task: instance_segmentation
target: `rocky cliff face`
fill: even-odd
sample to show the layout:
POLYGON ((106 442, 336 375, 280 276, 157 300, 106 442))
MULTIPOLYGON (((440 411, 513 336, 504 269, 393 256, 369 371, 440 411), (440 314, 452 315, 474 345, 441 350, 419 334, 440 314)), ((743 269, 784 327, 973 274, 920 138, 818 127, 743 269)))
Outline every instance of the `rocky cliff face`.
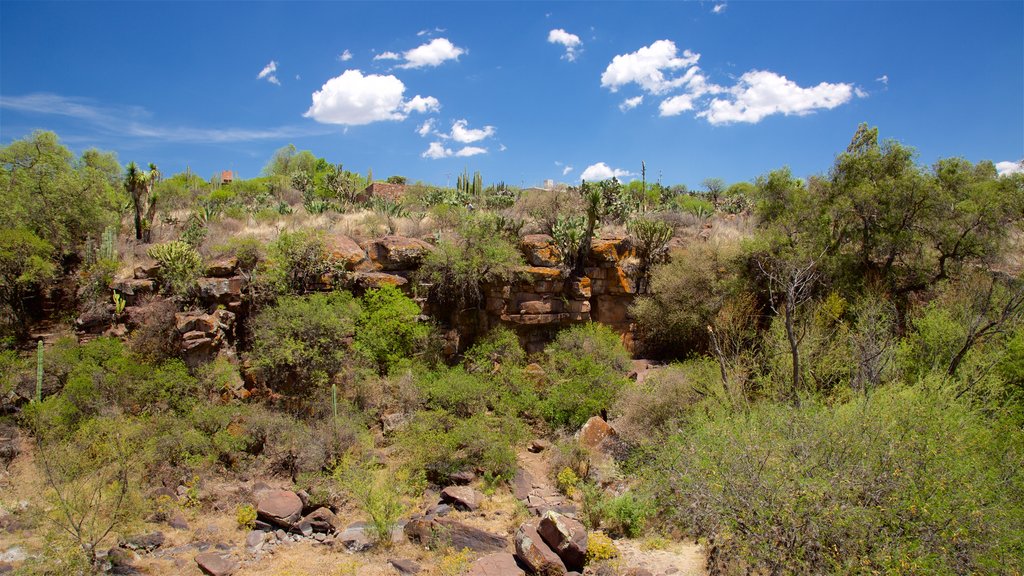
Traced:
MULTIPOLYGON (((561 265, 561 256, 553 239, 545 235, 528 235, 521 240, 520 246, 528 265, 522 268, 518 280, 508 284, 483 286, 485 298, 480 310, 457 313, 432 308, 421 298, 425 313, 450 326, 448 351, 453 354, 466 348, 480 331, 499 325, 507 326, 517 332, 528 352, 540 350, 563 327, 592 320, 608 325, 621 334, 627 347, 632 350, 634 325, 628 311, 637 291, 637 261, 635 251, 628 239, 619 237, 594 239, 583 277, 569 277, 561 265)), ((178 312, 175 319, 182 354, 189 362, 199 362, 223 352, 233 355, 237 329, 248 310, 243 297, 246 281, 233 258, 210 263, 203 278, 198 281, 202 310, 178 312)), ((425 254, 434 248, 429 244, 414 238, 388 236, 359 243, 344 235, 327 238, 328 249, 343 271, 310 282, 309 290, 320 291, 342 288, 358 293, 386 285, 398 286, 411 295, 416 295, 413 279, 425 254)), ((131 317, 142 296, 154 293, 157 269, 138 267, 131 278, 116 279, 109 287, 127 297, 126 315, 131 317)), ((103 322, 81 323, 83 332, 122 335, 125 331, 122 319, 112 316, 103 322)))

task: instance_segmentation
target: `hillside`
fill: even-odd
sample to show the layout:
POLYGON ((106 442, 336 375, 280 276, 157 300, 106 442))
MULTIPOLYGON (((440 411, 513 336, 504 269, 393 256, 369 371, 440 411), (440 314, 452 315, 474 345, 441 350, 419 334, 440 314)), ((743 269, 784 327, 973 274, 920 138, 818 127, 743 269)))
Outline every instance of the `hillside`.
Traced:
POLYGON ((76 158, 53 133, 39 132, 0 149, 0 535, 0 574, 355 574, 683 576, 710 574, 1022 574, 1024 562, 1024 173, 999 175, 993 163, 950 158, 922 167, 911 149, 862 124, 831 167, 802 179, 783 167, 747 182, 706 181, 700 191, 640 178, 520 189, 464 171, 453 188, 359 175, 291 145, 277 151, 258 179, 162 173, 93 149, 76 158))

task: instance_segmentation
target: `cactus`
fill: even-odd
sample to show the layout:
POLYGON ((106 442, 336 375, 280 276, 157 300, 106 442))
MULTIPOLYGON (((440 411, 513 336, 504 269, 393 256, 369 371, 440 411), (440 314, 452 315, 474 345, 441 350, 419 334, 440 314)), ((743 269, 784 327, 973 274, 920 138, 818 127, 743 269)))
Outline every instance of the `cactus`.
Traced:
POLYGON ((103 231, 99 253, 100 259, 111 260, 116 260, 116 255, 115 241, 116 239, 116 229, 112 226, 108 226, 103 231))
POLYGON ((43 376, 44 372, 43 364, 44 358, 44 344, 42 339, 39 339, 37 347, 37 367, 36 390, 36 396, 35 398, 37 403, 41 402, 43 376))
POLYGON ((115 291, 112 295, 112 299, 115 307, 115 315, 119 316, 123 313, 126 306, 126 300, 120 293, 115 291))
POLYGON ((332 383, 332 399, 333 415, 336 422, 338 417, 337 400, 337 387, 336 383, 332 383))

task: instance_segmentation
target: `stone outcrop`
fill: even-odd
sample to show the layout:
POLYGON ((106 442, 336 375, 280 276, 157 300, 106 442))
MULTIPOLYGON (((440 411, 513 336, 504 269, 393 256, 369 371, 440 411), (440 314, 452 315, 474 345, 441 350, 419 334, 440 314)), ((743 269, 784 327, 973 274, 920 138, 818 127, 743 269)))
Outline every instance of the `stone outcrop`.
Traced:
POLYGON ((514 556, 508 553, 495 553, 480 558, 472 564, 466 573, 466 576, 525 576, 525 572, 517 563, 514 556))
POLYGON ((449 503, 458 510, 469 511, 474 511, 480 507, 484 499, 484 494, 474 489, 467 486, 450 486, 443 489, 441 493, 441 498, 442 502, 449 503))
POLYGON ((267 522, 285 529, 290 529, 300 520, 303 506, 301 499, 297 494, 288 490, 269 490, 262 494, 257 504, 257 517, 267 522))
POLYGON ((410 270, 418 268, 423 258, 434 247, 421 240, 393 235, 364 242, 360 246, 366 252, 374 270, 387 271, 393 271, 410 270))
POLYGON ((415 516, 404 526, 404 531, 410 540, 425 546, 444 545, 459 550, 467 548, 475 552, 496 552, 504 550, 509 545, 505 538, 465 524, 447 517, 425 516, 415 516))
POLYGON ((187 361, 194 362, 208 360, 214 356, 227 344, 233 342, 236 317, 234 313, 224 309, 217 309, 213 313, 189 312, 175 313, 175 327, 181 338, 180 349, 187 361))
POLYGON ((548 511, 543 515, 536 531, 544 541, 559 557, 563 562, 568 570, 581 572, 586 561, 588 535, 585 527, 578 521, 553 511, 548 511))
POLYGON ((539 522, 535 520, 521 525, 515 535, 515 555, 531 573, 552 576, 566 574, 568 570, 561 559, 543 540, 537 530, 539 522))

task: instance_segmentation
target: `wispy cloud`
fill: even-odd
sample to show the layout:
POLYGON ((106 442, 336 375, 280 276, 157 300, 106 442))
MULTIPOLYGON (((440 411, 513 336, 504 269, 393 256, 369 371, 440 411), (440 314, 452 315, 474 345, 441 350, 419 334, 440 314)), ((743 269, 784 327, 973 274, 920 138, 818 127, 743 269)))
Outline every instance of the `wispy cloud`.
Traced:
POLYGON ((711 11, 715 14, 720 14, 724 12, 727 7, 727 4, 723 2, 724 3, 719 3, 714 5, 711 11))
POLYGON ((352 59, 353 55, 349 49, 345 49, 338 57, 338 60, 342 62, 346 62, 352 59))
POLYGON ((258 73, 257 79, 265 79, 270 83, 281 86, 281 84, 276 75, 277 67, 277 61, 272 60, 258 73))
POLYGON ((324 128, 305 126, 284 126, 272 128, 247 128, 227 127, 215 128, 159 125, 150 121, 151 114, 143 108, 136 106, 101 106, 88 99, 68 97, 46 93, 35 93, 21 96, 0 96, 0 108, 24 113, 68 117, 88 124, 93 131, 117 137, 180 143, 225 143, 275 139, 294 138, 326 133, 324 128))

